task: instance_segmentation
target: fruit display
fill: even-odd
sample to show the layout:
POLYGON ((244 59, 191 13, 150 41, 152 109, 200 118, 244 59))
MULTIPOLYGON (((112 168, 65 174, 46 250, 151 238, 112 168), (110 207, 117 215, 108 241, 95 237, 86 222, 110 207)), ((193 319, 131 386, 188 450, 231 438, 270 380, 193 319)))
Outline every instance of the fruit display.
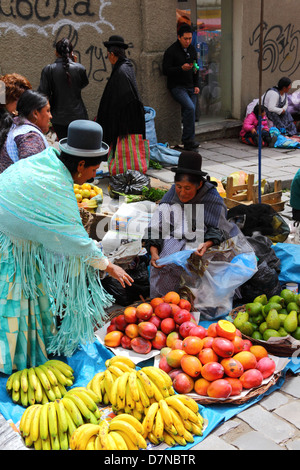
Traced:
POLYGON ((67 387, 72 386, 74 381, 73 370, 69 365, 62 361, 56 360, 50 360, 36 367, 27 368, 15 372, 9 376, 6 385, 6 390, 11 396, 13 402, 25 407, 36 404, 42 404, 62 398, 67 392, 67 387))
POLYGON ((240 395, 242 391, 258 387, 262 384, 263 380, 269 377, 274 373, 276 364, 263 346, 252 344, 250 340, 242 338, 241 333, 232 322, 225 320, 220 320, 209 325, 202 338, 192 335, 188 335, 182 341, 175 337, 168 340, 167 347, 162 349, 159 363, 159 367, 171 377, 174 391, 180 394, 194 393, 211 398, 225 399, 235 396, 240 395))
POLYGON ((166 346, 168 335, 174 332, 179 339, 183 339, 186 332, 189 327, 196 327, 200 333, 202 328, 198 326, 191 310, 191 304, 188 300, 181 298, 177 292, 170 291, 163 297, 154 298, 147 302, 142 302, 137 307, 129 306, 124 309, 122 313, 112 318, 107 328, 104 338, 104 344, 108 347, 113 348, 120 347, 131 350, 139 354, 148 354, 152 349, 159 350, 166 346))
POLYGON ((288 289, 283 289, 279 295, 275 295, 268 299, 265 294, 258 296, 251 303, 247 303, 243 309, 238 312, 233 322, 236 327, 245 335, 258 340, 268 341, 269 338, 276 337, 283 337, 290 335, 295 339, 300 340, 300 295, 295 293, 288 289))
POLYGON ((73 186, 74 191, 78 204, 78 206, 83 208, 91 212, 95 212, 96 208, 103 202, 103 193, 102 189, 92 184, 88 183, 81 184, 83 185, 75 184, 73 186))

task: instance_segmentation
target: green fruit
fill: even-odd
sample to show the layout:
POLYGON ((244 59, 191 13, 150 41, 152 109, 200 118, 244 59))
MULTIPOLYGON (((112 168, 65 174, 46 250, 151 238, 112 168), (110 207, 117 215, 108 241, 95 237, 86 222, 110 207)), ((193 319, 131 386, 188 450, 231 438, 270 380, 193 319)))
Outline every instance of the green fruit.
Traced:
POLYGON ((258 330, 259 326, 259 325, 251 321, 252 322, 250 322, 253 328, 253 332, 257 330, 258 330))
POLYGON ((252 317, 252 323, 256 323, 254 324, 259 325, 263 322, 264 322, 264 318, 262 314, 260 314, 254 317, 252 317))
POLYGON ((287 316, 284 322, 283 326, 285 330, 289 333, 293 333, 297 328, 298 327, 298 323, 297 312, 294 310, 292 310, 287 316))
POLYGON ((293 336, 295 339, 300 340, 300 326, 298 326, 295 331, 290 335, 293 336))
POLYGON ((282 309, 282 305, 278 303, 274 302, 269 302, 268 304, 264 306, 263 313, 265 318, 271 309, 276 309, 278 311, 282 309))
POLYGON ((288 314, 280 313, 279 312, 280 326, 283 326, 285 320, 288 314))
POLYGON ((274 337, 278 337, 280 336, 277 330, 271 329, 269 329, 269 328, 265 330, 263 334, 263 339, 264 341, 268 341, 269 338, 274 337))
POLYGON ((279 314, 283 314, 287 315, 289 312, 285 309, 287 308, 284 308, 279 311, 278 312, 279 314))
POLYGON ((247 303, 245 306, 246 312, 250 313, 249 314, 249 316, 254 317, 261 313, 262 311, 262 304, 258 302, 255 302, 251 303, 247 303))
POLYGON ((259 328, 259 332, 263 335, 264 332, 267 328, 267 324, 268 323, 264 322, 260 324, 259 328))
POLYGON ((263 305, 265 305, 269 302, 268 301, 266 294, 262 294, 262 295, 256 297, 253 302, 258 302, 263 305))
POLYGON ((254 331, 252 335, 252 338, 255 339, 259 340, 263 340, 263 335, 258 331, 254 331))
POLYGON ((242 324, 240 329, 241 333, 247 336, 251 336, 253 333, 254 329, 252 324, 248 321, 242 324))
POLYGON ((279 315, 276 309, 271 309, 268 314, 266 318, 267 328, 269 329, 278 330, 280 327, 280 320, 279 315))
POLYGON ((299 313, 300 312, 300 308, 297 304, 296 302, 290 302, 287 306, 287 308, 286 308, 289 314, 291 311, 295 311, 299 313))
POLYGON ((270 298, 268 303, 277 303, 283 306, 285 302, 285 301, 282 297, 278 295, 275 295, 270 298))
POLYGON ((280 294, 280 298, 281 296, 284 300, 286 305, 289 305, 287 304, 295 300, 295 295, 291 290, 287 289, 283 289, 280 294))
POLYGON ((277 330, 280 336, 280 337, 284 337, 288 335, 288 334, 284 328, 283 327, 282 325, 278 330, 277 330))
POLYGON ((244 311, 239 311, 237 315, 233 322, 236 328, 240 330, 242 325, 249 320, 249 315, 248 313, 244 311))
POLYGON ((298 303, 296 304, 300 306, 300 294, 294 294, 294 302, 298 303))

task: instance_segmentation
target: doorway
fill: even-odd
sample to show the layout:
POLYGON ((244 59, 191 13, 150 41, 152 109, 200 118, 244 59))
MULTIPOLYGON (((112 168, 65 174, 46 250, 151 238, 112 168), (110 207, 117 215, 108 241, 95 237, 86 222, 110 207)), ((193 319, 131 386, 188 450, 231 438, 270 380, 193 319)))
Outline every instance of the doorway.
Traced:
POLYGON ((178 0, 178 7, 176 11, 177 21, 177 25, 184 22, 188 22, 193 28, 193 44, 197 51, 198 64, 200 75, 200 92, 197 105, 196 118, 196 123, 198 126, 230 119, 232 115, 232 9, 232 0, 189 0, 185 2, 178 0))

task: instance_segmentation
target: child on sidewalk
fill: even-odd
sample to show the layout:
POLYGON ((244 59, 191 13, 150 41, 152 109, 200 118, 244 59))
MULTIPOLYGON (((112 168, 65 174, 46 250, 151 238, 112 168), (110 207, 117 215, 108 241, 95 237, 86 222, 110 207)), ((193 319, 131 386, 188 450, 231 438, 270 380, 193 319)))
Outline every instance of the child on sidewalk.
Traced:
MULTIPOLYGON (((257 104, 254 108, 252 112, 248 114, 244 120, 242 128, 240 134, 240 140, 244 143, 251 145, 258 146, 259 140, 259 131, 258 127, 259 121, 258 119, 259 115, 259 105, 257 104)), ((274 140, 271 136, 269 131, 268 120, 266 114, 266 108, 263 106, 261 106, 261 115, 262 137, 262 145, 272 147, 274 146, 274 140)))

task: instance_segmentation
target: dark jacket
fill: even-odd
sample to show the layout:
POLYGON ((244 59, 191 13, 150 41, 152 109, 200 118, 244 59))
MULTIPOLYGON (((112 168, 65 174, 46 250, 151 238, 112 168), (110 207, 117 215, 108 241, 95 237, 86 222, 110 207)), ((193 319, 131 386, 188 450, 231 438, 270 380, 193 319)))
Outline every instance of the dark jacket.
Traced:
POLYGON ((133 66, 129 59, 119 59, 113 67, 112 71, 103 93, 99 106, 96 121, 103 127, 103 140, 109 145, 115 146, 117 142, 118 137, 124 137, 130 134, 141 134, 145 139, 145 111, 138 92, 133 66))
POLYGON ((191 45, 187 48, 186 53, 185 51, 178 40, 174 43, 165 51, 163 59, 163 72, 167 77, 167 84, 168 90, 178 86, 189 88, 199 87, 199 72, 197 69, 196 73, 192 68, 190 71, 183 71, 181 67, 185 63, 191 63, 195 61, 197 62, 197 53, 195 47, 191 45))
POLYGON ((72 121, 78 119, 88 119, 88 115, 81 96, 81 90, 88 85, 89 81, 86 72, 85 67, 81 64, 69 60, 69 71, 71 78, 71 83, 69 86, 67 79, 65 70, 63 66, 63 58, 57 58, 55 62, 44 67, 41 74, 40 84, 38 90, 48 96, 51 107, 52 123, 67 126, 72 121))

